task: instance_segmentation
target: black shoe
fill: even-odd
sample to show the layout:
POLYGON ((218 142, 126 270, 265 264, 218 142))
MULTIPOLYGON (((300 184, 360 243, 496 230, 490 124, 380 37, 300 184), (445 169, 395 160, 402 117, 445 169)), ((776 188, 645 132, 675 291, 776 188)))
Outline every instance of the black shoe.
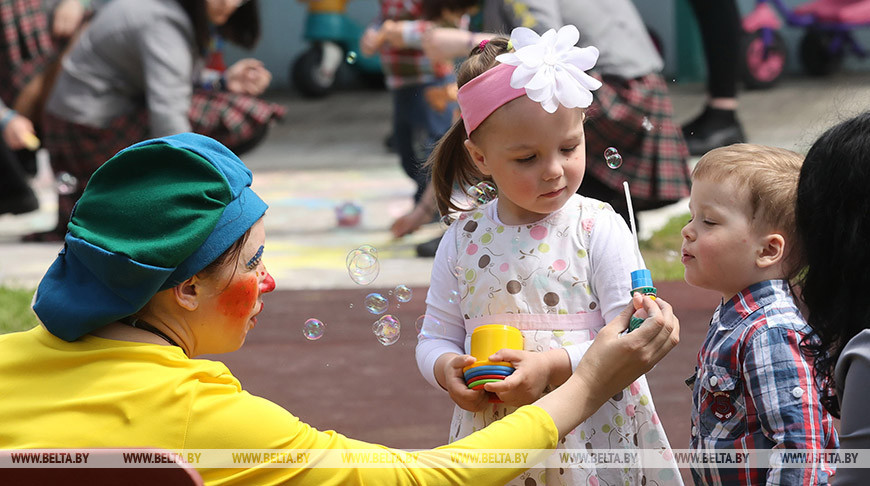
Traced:
POLYGON ((432 240, 417 245, 416 250, 418 257, 434 257, 441 240, 443 236, 440 236, 432 240))
POLYGON ((0 214, 4 214, 9 213, 15 215, 22 214, 34 211, 39 208, 39 203, 33 191, 28 194, 21 196, 0 200, 0 214))
POLYGON ((691 155, 700 156, 715 148, 732 144, 746 142, 745 136, 741 126, 735 115, 733 110, 719 110, 708 106, 703 113, 682 128, 684 137, 691 155))

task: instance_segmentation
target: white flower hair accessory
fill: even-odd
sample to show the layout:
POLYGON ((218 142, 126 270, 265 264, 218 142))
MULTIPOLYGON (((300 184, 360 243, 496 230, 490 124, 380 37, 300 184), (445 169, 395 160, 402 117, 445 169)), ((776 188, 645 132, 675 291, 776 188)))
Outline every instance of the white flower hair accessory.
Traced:
POLYGON ((593 100, 591 91, 600 88, 602 83, 584 72, 594 67, 599 55, 598 49, 593 46, 583 48, 575 47, 579 39, 579 30, 574 25, 565 25, 556 32, 553 28, 540 36, 530 29, 523 27, 512 29, 510 41, 516 52, 501 54, 495 58, 499 62, 516 67, 510 79, 510 87, 517 89, 524 88, 528 97, 537 102, 549 113, 554 113, 560 104, 568 108, 587 108, 593 100))

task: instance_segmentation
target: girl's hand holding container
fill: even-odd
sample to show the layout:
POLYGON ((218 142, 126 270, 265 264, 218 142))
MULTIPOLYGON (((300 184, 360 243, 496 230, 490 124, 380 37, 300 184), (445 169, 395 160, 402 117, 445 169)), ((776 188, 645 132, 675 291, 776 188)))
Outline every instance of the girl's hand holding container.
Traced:
POLYGON ((541 352, 507 349, 502 349, 490 357, 490 361, 509 361, 516 371, 501 381, 486 384, 484 388, 487 392, 495 393, 501 401, 509 405, 518 406, 530 404, 544 395, 545 391, 557 387, 571 375, 570 359, 568 353, 562 348, 541 352))

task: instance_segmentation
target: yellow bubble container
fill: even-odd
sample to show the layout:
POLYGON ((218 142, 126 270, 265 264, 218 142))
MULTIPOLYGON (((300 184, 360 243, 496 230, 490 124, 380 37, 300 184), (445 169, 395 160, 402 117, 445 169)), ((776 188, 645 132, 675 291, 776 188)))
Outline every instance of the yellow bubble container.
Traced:
POLYGON ((489 356, 502 349, 510 349, 523 350, 523 336, 519 329, 506 325, 492 324, 476 327, 472 333, 471 340, 471 350, 470 354, 477 360, 474 364, 464 368, 463 371, 482 366, 490 365, 507 366, 512 367, 511 363, 502 361, 500 362, 491 362, 488 360, 489 356))

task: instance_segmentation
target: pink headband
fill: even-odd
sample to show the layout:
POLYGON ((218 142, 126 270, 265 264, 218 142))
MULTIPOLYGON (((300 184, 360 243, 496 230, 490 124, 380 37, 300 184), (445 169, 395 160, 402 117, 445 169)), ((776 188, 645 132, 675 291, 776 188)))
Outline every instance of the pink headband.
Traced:
POLYGON ((497 109, 508 102, 526 94, 525 88, 515 89, 510 86, 510 78, 517 66, 504 64, 499 65, 481 74, 462 86, 458 91, 457 98, 467 135, 473 131, 490 115, 497 109))

